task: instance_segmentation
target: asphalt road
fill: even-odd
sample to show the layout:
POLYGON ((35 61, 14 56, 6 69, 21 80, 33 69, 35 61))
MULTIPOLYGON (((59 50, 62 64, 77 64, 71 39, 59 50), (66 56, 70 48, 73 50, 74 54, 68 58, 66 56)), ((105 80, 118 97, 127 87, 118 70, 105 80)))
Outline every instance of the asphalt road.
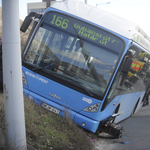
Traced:
POLYGON ((95 142, 94 144, 95 146, 95 150, 150 150, 150 105, 143 107, 133 116, 128 118, 120 123, 125 129, 121 138, 117 139, 116 139, 111 136, 107 134, 104 134, 99 137, 95 142))

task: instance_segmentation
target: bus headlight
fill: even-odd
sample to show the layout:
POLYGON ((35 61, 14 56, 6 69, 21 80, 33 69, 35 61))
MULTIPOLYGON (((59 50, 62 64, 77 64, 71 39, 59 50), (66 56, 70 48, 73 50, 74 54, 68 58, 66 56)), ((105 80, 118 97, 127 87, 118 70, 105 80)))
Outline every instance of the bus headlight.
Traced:
POLYGON ((22 72, 22 80, 25 85, 28 85, 27 82, 26 78, 23 71, 22 72))
POLYGON ((83 109, 83 111, 90 112, 97 112, 99 108, 100 104, 100 103, 96 104, 95 104, 83 109))

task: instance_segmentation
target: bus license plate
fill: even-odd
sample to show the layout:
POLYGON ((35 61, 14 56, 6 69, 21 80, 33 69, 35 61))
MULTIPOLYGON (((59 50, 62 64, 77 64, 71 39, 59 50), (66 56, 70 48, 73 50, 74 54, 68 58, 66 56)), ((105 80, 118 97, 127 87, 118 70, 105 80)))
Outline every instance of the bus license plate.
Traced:
POLYGON ((45 102, 43 105, 44 108, 54 113, 59 114, 60 112, 61 111, 51 106, 46 104, 45 102))

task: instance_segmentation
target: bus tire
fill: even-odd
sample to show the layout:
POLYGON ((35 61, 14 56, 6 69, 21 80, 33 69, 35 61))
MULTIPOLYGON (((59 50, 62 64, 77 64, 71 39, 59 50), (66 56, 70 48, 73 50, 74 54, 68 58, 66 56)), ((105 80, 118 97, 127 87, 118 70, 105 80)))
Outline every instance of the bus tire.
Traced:
POLYGON ((136 104, 133 109, 131 115, 132 117, 134 115, 139 102, 140 98, 139 98, 137 102, 136 103, 136 104))
POLYGON ((122 133, 120 133, 118 138, 121 138, 122 137, 122 133))
POLYGON ((144 96, 143 101, 143 106, 145 106, 149 104, 150 96, 150 87, 148 87, 144 96))

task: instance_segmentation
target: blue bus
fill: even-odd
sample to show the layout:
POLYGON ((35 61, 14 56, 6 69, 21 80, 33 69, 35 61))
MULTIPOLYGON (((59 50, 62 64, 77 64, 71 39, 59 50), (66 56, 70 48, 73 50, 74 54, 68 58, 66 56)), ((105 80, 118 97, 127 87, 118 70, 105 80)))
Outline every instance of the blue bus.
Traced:
POLYGON ((138 111, 144 104, 148 104, 148 100, 150 88, 149 75, 150 77, 150 39, 140 27, 133 23, 104 11, 75 0, 67 0, 64 2, 57 2, 47 9, 44 14, 39 14, 32 12, 26 17, 21 27, 21 31, 25 32, 32 21, 33 27, 30 34, 25 48, 22 55, 22 66, 23 88, 24 95, 31 99, 46 109, 59 115, 64 116, 66 111, 70 114, 70 118, 78 125, 94 133, 98 133, 102 131, 104 122, 109 120, 110 116, 114 114, 121 114, 114 117, 112 122, 117 123, 129 117, 138 111))

